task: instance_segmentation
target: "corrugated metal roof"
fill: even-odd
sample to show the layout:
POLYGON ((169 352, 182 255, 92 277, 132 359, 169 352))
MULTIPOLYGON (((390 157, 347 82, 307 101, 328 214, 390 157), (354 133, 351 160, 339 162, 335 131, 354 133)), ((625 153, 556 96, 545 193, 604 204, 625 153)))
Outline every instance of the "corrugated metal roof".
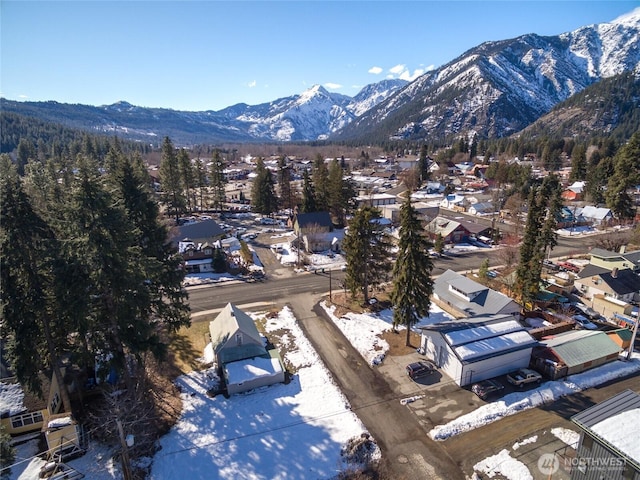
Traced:
MULTIPOLYGON (((574 423, 586 431, 592 436, 599 438, 615 450, 631 459, 636 466, 639 466, 640 459, 631 457, 627 453, 616 448, 617 438, 606 438, 593 431, 593 428, 602 422, 632 410, 640 409, 640 395, 629 389, 627 389, 614 396, 587 409, 573 416, 571 419, 574 423)), ((640 425, 637 425, 636 431, 640 429, 640 425)))
POLYGON ((582 336, 571 335, 563 342, 557 340, 562 340, 562 334, 553 339, 552 345, 547 341, 542 342, 552 349, 569 368, 620 352, 620 347, 614 342, 609 337, 606 333, 598 331, 599 332, 585 332, 586 334, 582 336))

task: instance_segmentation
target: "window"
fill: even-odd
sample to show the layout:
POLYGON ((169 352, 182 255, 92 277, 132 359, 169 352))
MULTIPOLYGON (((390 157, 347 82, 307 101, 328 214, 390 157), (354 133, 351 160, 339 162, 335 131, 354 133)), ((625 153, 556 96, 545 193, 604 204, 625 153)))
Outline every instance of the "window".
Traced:
POLYGON ((207 255, 211 255, 212 251, 212 250, 208 248, 204 250, 204 253, 207 255))
POLYGON ((58 412, 58 408, 60 404, 60 398, 58 392, 55 392, 53 396, 51 401, 50 408, 51 413, 56 413, 58 412))
POLYGON ((41 412, 32 412, 15 416, 11 418, 12 426, 14 428, 19 428, 30 425, 43 422, 43 416, 41 412))
POLYGON ((242 333, 238 332, 240 333, 236 333, 235 338, 236 338, 236 342, 237 346, 241 346, 243 343, 243 338, 242 333))

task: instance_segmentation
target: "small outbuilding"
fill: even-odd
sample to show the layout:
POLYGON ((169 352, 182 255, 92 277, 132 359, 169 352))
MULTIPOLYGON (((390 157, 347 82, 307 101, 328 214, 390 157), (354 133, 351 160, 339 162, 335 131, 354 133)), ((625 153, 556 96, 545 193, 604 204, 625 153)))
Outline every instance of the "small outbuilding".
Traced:
POLYGON ((250 316, 233 304, 229 303, 210 324, 209 328, 215 360, 221 372, 229 394, 239 393, 260 387, 285 382, 284 368, 279 354, 276 349, 266 350, 266 339, 260 335, 254 321, 250 316))
POLYGON ((601 365, 617 360, 622 348, 603 331, 572 330, 539 340, 541 344, 533 350, 533 362, 537 369, 550 378, 555 379, 582 372, 601 365))
POLYGON ((421 348, 425 355, 430 359, 459 385, 462 386, 501 375, 530 365, 532 348, 537 345, 537 341, 528 333, 524 326, 511 315, 491 315, 443 322, 422 327, 421 348))

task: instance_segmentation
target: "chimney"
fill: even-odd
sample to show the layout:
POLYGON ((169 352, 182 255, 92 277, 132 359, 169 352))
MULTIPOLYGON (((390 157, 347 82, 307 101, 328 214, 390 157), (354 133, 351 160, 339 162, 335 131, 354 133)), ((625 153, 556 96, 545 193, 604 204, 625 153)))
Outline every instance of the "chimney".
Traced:
POLYGON ((616 267, 614 267, 611 272, 611 277, 615 279, 618 275, 618 268, 616 267))

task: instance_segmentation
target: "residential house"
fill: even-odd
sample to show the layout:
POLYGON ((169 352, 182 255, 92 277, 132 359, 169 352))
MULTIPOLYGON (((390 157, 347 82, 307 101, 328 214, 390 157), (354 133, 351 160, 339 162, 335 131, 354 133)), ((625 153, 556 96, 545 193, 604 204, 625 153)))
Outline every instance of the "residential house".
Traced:
POLYGON ((590 264, 604 268, 611 271, 615 268, 619 270, 626 269, 630 269, 635 272, 640 272, 640 250, 628 252, 626 251, 626 247, 622 247, 618 253, 599 248, 593 248, 590 252, 590 264))
POLYGON ((329 212, 298 213, 294 216, 293 223, 293 230, 301 242, 306 252, 318 252, 330 250, 339 251, 341 241, 343 236, 343 231, 334 231, 333 226, 329 212))
POLYGON ((467 212, 472 215, 491 215, 497 213, 494 204, 490 202, 482 202, 478 203, 475 203, 470 206, 467 212))
POLYGON ((213 265, 213 261, 215 250, 220 247, 218 241, 218 246, 214 246, 207 242, 197 245, 189 239, 185 239, 179 242, 178 249, 184 260, 185 270, 187 274, 200 273, 210 273, 214 272, 213 265))
POLYGON ((215 220, 210 219, 177 227, 176 232, 172 236, 172 241, 177 247, 180 241, 187 239, 196 245, 208 243, 213 244, 218 240, 224 237, 226 233, 218 224, 215 220))
POLYGON ((613 221, 614 217, 612 210, 604 207, 587 206, 583 207, 578 207, 576 210, 576 214, 584 223, 596 226, 603 227, 609 225, 613 221))
POLYGON ((434 303, 455 317, 462 318, 483 315, 496 315, 500 314, 519 315, 521 307, 517 302, 503 294, 487 287, 451 270, 448 270, 434 280, 432 299, 434 303))
POLYGON ((209 332, 216 363, 221 372, 229 394, 238 393, 264 386, 284 382, 284 367, 276 349, 266 350, 266 339, 261 336, 253 320, 250 316, 233 304, 228 303, 213 321, 209 325, 209 332))
POLYGON ((456 194, 450 194, 441 200, 440 205, 441 208, 452 210, 464 211, 466 203, 466 199, 464 196, 456 194))
POLYGON ((620 346, 603 331, 581 330, 571 330, 540 339, 540 345, 534 348, 532 355, 533 363, 539 371, 554 380, 569 375, 576 374, 607 363, 617 360, 621 350, 620 346))
POLYGON ((379 208, 386 205, 391 205, 397 203, 397 197, 394 195, 386 193, 376 193, 378 194, 365 195, 361 195, 356 197, 356 203, 358 208, 366 205, 369 206, 379 208))
POLYGON ((429 222, 426 228, 429 235, 434 240, 438 235, 442 236, 445 243, 452 244, 461 242, 469 237, 470 233, 460 222, 439 216, 429 222))
POLYGON ((459 385, 464 386, 475 382, 505 374, 516 369, 529 366, 532 349, 538 343, 529 334, 524 326, 511 314, 499 314, 474 317, 428 325, 421 328, 421 348, 425 355, 430 359, 459 385))
POLYGON ((561 195, 564 200, 571 201, 579 201, 584 199, 584 193, 586 182, 582 181, 578 181, 569 186, 563 191, 561 195))
POLYGON ((604 478, 611 480, 640 480, 640 450, 637 440, 637 434, 640 429, 640 395, 632 390, 627 389, 604 401, 592 406, 573 416, 571 420, 580 430, 580 439, 576 448, 575 464, 571 470, 571 480, 600 480, 604 478))
POLYGON ((635 273, 630 269, 620 269, 614 268, 610 271, 606 269, 592 265, 588 265, 580 271, 577 278, 574 282, 575 287, 580 293, 584 297, 591 299, 598 294, 607 297, 620 301, 631 303, 640 300, 640 276, 635 273))

